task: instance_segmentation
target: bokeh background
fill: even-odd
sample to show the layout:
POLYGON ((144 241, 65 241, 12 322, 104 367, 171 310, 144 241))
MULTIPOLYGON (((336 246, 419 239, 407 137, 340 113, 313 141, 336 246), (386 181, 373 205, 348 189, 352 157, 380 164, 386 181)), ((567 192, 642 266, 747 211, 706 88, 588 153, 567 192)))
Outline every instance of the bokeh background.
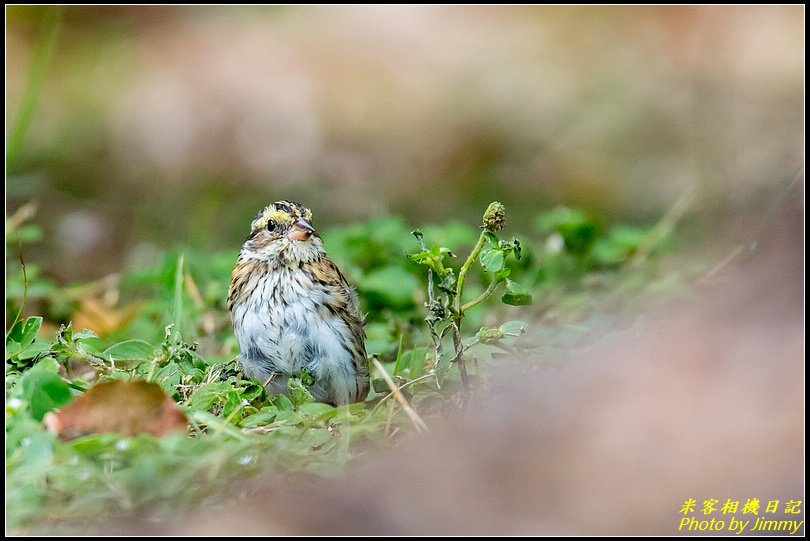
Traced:
POLYGON ((456 219, 475 224, 487 202, 500 198, 508 207, 516 231, 540 210, 563 204, 583 207, 606 221, 655 222, 684 193, 692 194, 694 223, 707 224, 707 215, 755 207, 778 193, 803 168, 804 7, 787 7, 130 7, 7 7, 7 135, 18 117, 48 10, 57 10, 54 51, 42 74, 42 87, 26 135, 7 162, 7 213, 35 200, 44 237, 25 254, 58 282, 87 280, 150 262, 164 248, 239 249, 250 220, 265 203, 282 198, 301 200, 314 210, 317 225, 362 221, 390 213, 403 215, 413 225, 456 219))

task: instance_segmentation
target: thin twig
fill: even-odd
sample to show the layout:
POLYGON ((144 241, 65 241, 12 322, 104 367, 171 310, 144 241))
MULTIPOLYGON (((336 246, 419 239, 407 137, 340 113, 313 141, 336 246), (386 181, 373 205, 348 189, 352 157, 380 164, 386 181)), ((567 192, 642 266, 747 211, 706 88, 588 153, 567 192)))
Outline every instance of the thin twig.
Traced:
POLYGON ((185 272, 183 278, 184 284, 189 294, 197 309, 202 310, 205 305, 204 300, 197 286, 190 273, 185 272))
POLYGON ((718 274, 741 254, 742 254, 745 249, 745 245, 738 245, 725 257, 698 280, 699 283, 708 281, 718 274))
POLYGON ((28 289, 28 282, 25 263, 23 255, 22 242, 21 238, 19 238, 19 256, 23 277, 23 296, 21 304, 6 334, 6 340, 17 323, 20 319, 27 299, 28 289))
POLYGON ((414 409, 410 405, 404 396, 379 361, 374 357, 372 361, 391 391, 395 398, 399 403, 403 410, 409 418, 416 429, 420 434, 428 431, 428 427, 414 409))
MULTIPOLYGON (((429 373, 409 381, 405 383, 398 387, 400 390, 406 387, 414 384, 423 380, 435 377, 435 371, 430 371, 429 373)), ((393 391, 384 397, 376 404, 372 410, 372 414, 389 398, 393 395, 393 391)), ((437 381, 437 387, 438 385, 438 379, 437 381)))
POLYGON ((747 250, 755 250, 757 243, 757 239, 761 238, 766 224, 770 223, 773 219, 773 214, 780 209, 779 205, 790 195, 792 190, 802 177, 804 172, 804 167, 802 164, 797 170, 795 174, 786 182, 784 187, 770 203, 766 209, 759 213, 758 220, 754 227, 749 241, 737 245, 729 254, 697 280, 699 284, 705 283, 721 272, 747 250))
POLYGON ((667 235, 672 231, 675 225, 681 218, 689 208, 693 198, 693 190, 686 190, 681 195, 672 205, 661 219, 646 236, 642 241, 638 247, 630 262, 630 267, 635 267, 643 263, 648 257, 657 244, 667 235))
POLYGON ((7 238, 15 232, 22 225, 36 214, 38 207, 38 203, 34 201, 26 203, 17 209, 5 222, 6 236, 7 238))

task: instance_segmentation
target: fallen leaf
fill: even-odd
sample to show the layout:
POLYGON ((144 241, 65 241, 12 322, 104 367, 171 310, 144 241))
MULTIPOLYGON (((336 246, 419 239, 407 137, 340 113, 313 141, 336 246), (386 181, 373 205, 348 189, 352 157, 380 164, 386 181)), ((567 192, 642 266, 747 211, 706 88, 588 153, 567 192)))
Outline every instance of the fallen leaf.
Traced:
POLYGON ((81 300, 79 310, 73 314, 72 320, 75 329, 80 329, 84 328, 91 329, 101 336, 105 336, 112 331, 122 327, 129 323, 137 314, 140 307, 139 303, 133 303, 118 309, 114 309, 105 302, 94 297, 88 297, 81 300))
POLYGON ((117 433, 129 437, 144 433, 158 437, 162 437, 174 431, 187 428, 187 419, 177 404, 163 392, 158 384, 142 381, 108 381, 97 384, 62 409, 48 414, 43 418, 46 428, 64 440, 95 433, 117 433))

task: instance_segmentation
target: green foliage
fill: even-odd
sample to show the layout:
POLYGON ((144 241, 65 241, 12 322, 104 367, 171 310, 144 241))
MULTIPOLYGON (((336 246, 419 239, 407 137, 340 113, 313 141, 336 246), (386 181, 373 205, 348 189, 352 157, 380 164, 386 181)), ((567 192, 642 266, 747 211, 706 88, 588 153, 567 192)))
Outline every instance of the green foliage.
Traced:
POLYGON ((602 228, 599 222, 581 210, 564 207, 557 207, 551 211, 539 216, 536 222, 540 230, 547 233, 556 232, 563 240, 567 252, 579 258, 585 258, 598 237, 602 228))
POLYGON ((517 306, 531 305, 532 301, 532 296, 526 288, 516 282, 506 278, 506 291, 500 300, 506 304, 517 306))
POLYGON ((470 387, 465 361, 461 327, 467 311, 489 298, 502 282, 506 282, 506 291, 501 300, 507 305, 528 305, 532 303, 532 297, 528 290, 509 277, 513 271, 507 264, 507 257, 511 255, 515 261, 520 261, 523 247, 515 237, 508 241, 499 239, 495 233, 505 227, 505 206, 498 202, 492 202, 485 211, 478 240, 466 260, 459 269, 457 276, 448 259, 455 256, 448 248, 437 245, 427 247, 422 233, 418 230, 413 232, 421 247, 421 251, 408 255, 410 259, 428 268, 428 301, 425 305, 429 313, 425 319, 430 329, 436 358, 437 380, 441 380, 450 361, 457 363, 465 393, 469 393, 470 387), (486 275, 487 284, 482 294, 467 303, 462 302, 466 277, 472 264, 477 259, 480 263, 486 275), (452 340, 452 357, 445 358, 444 337, 449 334, 452 340))
POLYGON ((115 344, 104 350, 103 355, 111 361, 144 361, 152 358, 155 348, 150 344, 142 340, 133 339, 123 341, 115 344))
POLYGON ((558 207, 538 216, 535 222, 536 228, 546 237, 545 252, 546 256, 555 259, 545 271, 563 268, 579 276, 583 273, 597 270, 614 269, 631 260, 639 250, 651 241, 655 241, 648 248, 652 251, 660 250, 669 240, 666 236, 658 241, 653 234, 653 228, 649 226, 634 227, 625 225, 617 225, 606 229, 599 220, 581 210, 564 207, 558 207), (574 261, 574 265, 566 264, 566 259, 574 261))
MULTIPOLYGON (((367 403, 336 408, 314 402, 308 388, 315 381, 306 372, 288 380, 287 395, 270 395, 259 381, 244 377, 238 365, 225 298, 237 249, 219 253, 166 252, 154 265, 127 270, 113 286, 104 281, 58 288, 39 276, 34 262, 23 267, 10 258, 6 313, 27 315, 11 321, 6 337, 6 398, 7 511, 11 532, 36 532, 42 523, 72 524, 135 512, 157 518, 209 499, 214 485, 263 470, 334 474, 367 445, 386 445, 391 435, 412 426, 378 372, 372 375, 372 393, 367 403), (154 381, 179 404, 190 420, 190 432, 159 439, 144 435, 130 439, 114 434, 87 435, 64 443, 43 428, 41 420, 101 379, 134 379, 154 381), (98 298, 114 286, 121 306, 134 306, 131 318, 112 318, 116 326, 76 332, 73 323, 87 298, 98 298)), ((631 259, 657 254, 664 243, 649 245, 651 228, 604 227, 582 211, 554 209, 537 217, 539 237, 502 237, 506 216, 502 205, 493 209, 480 228, 453 222, 416 231, 418 250, 404 220, 389 218, 323 231, 326 248, 356 288, 367 319, 367 352, 377 358, 415 410, 459 403, 453 398, 464 388, 489 377, 503 355, 520 362, 535 358, 555 344, 567 345, 583 335, 582 327, 533 325, 551 305, 585 322, 587 302, 592 302, 606 273, 620 280, 631 259), (465 383, 462 373, 446 368, 474 356, 477 362, 465 383)), ((11 255, 38 239, 38 229, 19 217, 7 222, 7 249, 11 255)))
POLYGON ((42 420, 45 414, 68 403, 72 397, 69 385, 59 376, 57 363, 52 359, 44 359, 23 375, 18 384, 22 390, 22 395, 29 407, 33 418, 38 421, 42 420))
POLYGON ((314 401, 314 398, 300 378, 290 378, 288 381, 287 390, 291 401, 296 409, 305 403, 314 401))
POLYGON ((6 373, 13 372, 19 372, 31 367, 39 356, 50 348, 47 343, 36 338, 43 321, 42 317, 35 316, 27 318, 25 322, 21 321, 16 322, 6 336, 6 373))

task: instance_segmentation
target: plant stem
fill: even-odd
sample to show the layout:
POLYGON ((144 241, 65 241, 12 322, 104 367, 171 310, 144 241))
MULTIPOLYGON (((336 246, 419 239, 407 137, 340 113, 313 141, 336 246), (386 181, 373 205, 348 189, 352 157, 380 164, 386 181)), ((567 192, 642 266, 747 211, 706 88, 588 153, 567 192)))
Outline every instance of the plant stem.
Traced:
MULTIPOLYGON (((486 240, 483 231, 467 259, 461 268, 457 281, 452 318, 453 336, 455 355, 453 360, 458 366, 465 394, 468 395, 470 391, 470 385, 467 373, 463 351, 463 346, 460 333, 461 320, 463 319, 465 307, 461 305, 464 284, 466 275, 473 263, 477 258, 483 247, 486 240)), ((473 305, 481 300, 477 299, 473 301, 473 305)))
MULTIPOLYGON (((453 362, 457 363, 459 370, 464 390, 465 397, 469 395, 470 389, 470 384, 466 368, 465 360, 463 354, 463 345, 461 340, 459 323, 454 320, 453 325, 453 338, 454 348, 456 352, 453 362)), ((457 320, 460 321, 460 316, 457 320)))
POLYGON ((461 312, 463 313, 486 299, 491 296, 499 284, 497 280, 493 279, 484 292, 473 300, 465 304, 461 308, 461 312))
POLYGON ((148 382, 152 382, 157 368, 157 362, 159 357, 156 357, 151 361, 149 371, 146 377, 146 381, 148 382))
MULTIPOLYGON (((432 308, 436 305, 437 301, 435 297, 434 278, 434 273, 432 268, 428 268, 428 303, 426 306, 429 311, 426 321, 428 325, 434 345, 435 355, 436 361, 433 368, 437 370, 443 353, 442 342, 442 337, 436 331, 436 323, 432 315, 432 308)), ((423 251, 428 251, 423 237, 420 233, 417 238, 423 251)), ((397 364, 399 361, 399 353, 398 351, 397 364)), ((402 344, 400 340, 400 352, 402 344)))
POLYGON ((482 250, 485 240, 483 231, 472 251, 460 270, 457 282, 455 301, 455 308, 456 316, 460 318, 463 313, 461 302, 464 284, 467 272, 482 250))
POLYGON ((28 281, 25 263, 22 251, 22 240, 18 238, 19 244, 19 256, 23 277, 23 296, 21 304, 13 320, 6 333, 6 342, 8 338, 15 325, 19 322, 27 299, 28 289, 28 281))
MULTIPOLYGON (((431 304, 435 302, 434 291, 434 281, 433 272, 432 268, 428 268, 428 299, 431 304)), ((418 237, 417 235, 420 246, 423 251, 428 251, 423 237, 420 232, 418 237)))

